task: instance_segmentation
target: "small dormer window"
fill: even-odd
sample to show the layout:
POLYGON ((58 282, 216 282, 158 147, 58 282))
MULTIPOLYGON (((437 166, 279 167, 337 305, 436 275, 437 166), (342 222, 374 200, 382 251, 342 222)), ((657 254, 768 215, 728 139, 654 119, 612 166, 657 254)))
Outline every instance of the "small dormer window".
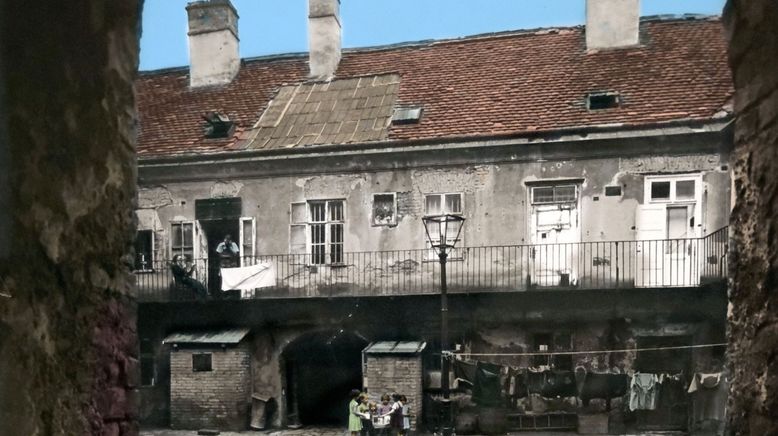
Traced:
POLYGON ((232 135, 234 128, 234 124, 227 115, 214 111, 209 111, 201 117, 205 120, 204 129, 204 134, 206 138, 226 138, 232 135))
POLYGON ((619 94, 615 92, 594 92, 587 95, 587 109, 592 110, 600 110, 620 107, 621 99, 619 94))
POLYGON ((392 117, 392 124, 412 124, 419 123, 422 112, 422 107, 418 106, 407 106, 403 107, 395 107, 392 117))

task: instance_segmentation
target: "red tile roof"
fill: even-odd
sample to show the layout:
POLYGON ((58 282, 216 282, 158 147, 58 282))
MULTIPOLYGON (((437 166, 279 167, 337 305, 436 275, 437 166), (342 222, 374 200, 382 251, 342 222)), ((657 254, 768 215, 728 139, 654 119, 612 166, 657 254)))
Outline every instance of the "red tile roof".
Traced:
MULTIPOLYGON (((567 128, 583 128, 607 124, 646 126, 681 120, 699 121, 711 119, 727 105, 733 93, 722 24, 718 19, 645 20, 641 24, 641 47, 586 53, 583 27, 513 32, 382 48, 345 51, 336 78, 395 73, 401 74, 398 104, 419 104, 425 109, 420 123, 391 126, 388 141, 510 135, 567 128), (619 108, 591 111, 586 109, 586 94, 595 91, 616 91, 624 101, 619 108)), ((230 85, 204 89, 189 89, 187 68, 142 73, 137 82, 139 125, 138 153, 141 157, 179 154, 209 153, 234 149, 234 139, 206 139, 203 134, 201 114, 216 109, 238 123, 236 135, 253 126, 281 86, 306 81, 307 56, 280 57, 244 60, 237 78, 230 85)))

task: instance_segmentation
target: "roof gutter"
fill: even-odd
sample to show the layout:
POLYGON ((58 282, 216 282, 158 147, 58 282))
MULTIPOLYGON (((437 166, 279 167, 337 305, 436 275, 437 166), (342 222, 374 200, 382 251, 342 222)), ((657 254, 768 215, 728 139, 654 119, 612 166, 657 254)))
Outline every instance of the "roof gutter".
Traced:
POLYGON ((207 180, 214 177, 249 178, 309 173, 313 174, 402 168, 416 166, 441 166, 471 163, 533 161, 539 159, 562 159, 596 157, 619 157, 631 154, 661 153, 680 154, 705 150, 719 151, 723 143, 726 148, 731 148, 731 135, 733 120, 731 115, 717 120, 676 122, 628 128, 622 125, 608 125, 585 128, 575 128, 515 135, 490 135, 405 141, 400 140, 338 145, 322 145, 293 149, 251 150, 235 150, 206 154, 138 158, 140 184, 167 181, 207 180), (377 165, 377 159, 395 159, 394 165, 377 165), (702 137, 718 137, 717 141, 688 141, 702 137), (314 160, 316 165, 302 164, 302 160, 314 160), (237 166, 247 165, 246 171, 237 171, 237 166), (319 167, 323 159, 330 160, 329 164, 319 167), (264 170, 256 165, 262 163, 268 166, 264 170), (451 159, 445 160, 441 153, 445 153, 451 159), (248 165, 256 170, 248 172, 248 165), (222 169, 226 174, 216 175, 222 169), (585 141, 587 148, 580 147, 585 141))

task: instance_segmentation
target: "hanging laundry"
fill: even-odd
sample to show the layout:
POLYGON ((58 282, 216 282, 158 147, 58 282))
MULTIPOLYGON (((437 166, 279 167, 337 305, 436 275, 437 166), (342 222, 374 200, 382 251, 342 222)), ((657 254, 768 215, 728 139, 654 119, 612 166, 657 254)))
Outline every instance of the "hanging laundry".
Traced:
POLYGON ((484 406, 495 406, 500 404, 501 400, 501 393, 502 389, 500 379, 501 366, 484 362, 477 362, 477 366, 475 379, 475 383, 473 389, 473 401, 478 404, 484 406))
POLYGON ((475 386, 477 365, 475 361, 468 361, 457 359, 453 360, 453 366, 455 378, 466 382, 473 386, 475 386))
POLYGON ((250 291, 257 288, 269 287, 276 286, 276 272, 274 262, 261 262, 251 266, 235 268, 221 268, 221 273, 222 283, 221 288, 223 291, 230 290, 235 290, 250 291))
POLYGON ((655 410, 657 406, 658 392, 660 387, 659 378, 656 374, 644 373, 635 373, 630 383, 630 390, 629 407, 631 411, 638 410, 655 410))
POLYGON ((720 433, 723 428, 723 423, 725 419, 727 397, 729 385, 724 373, 695 373, 689 387, 688 391, 692 396, 692 411, 694 428, 700 430, 711 431, 715 433, 720 433))
POLYGON ((532 394, 540 394, 543 390, 545 382, 545 371, 533 371, 531 367, 526 374, 526 383, 528 388, 528 392, 532 394))
POLYGON ((526 372, 523 371, 517 368, 510 368, 510 381, 508 393, 511 398, 525 398, 528 394, 528 387, 526 377, 526 372))
POLYGON ((544 382, 540 394, 546 398, 569 397, 576 396, 577 392, 574 373, 572 371, 554 370, 544 371, 544 382))
POLYGON ((583 401, 584 405, 588 405, 589 400, 594 399, 608 399, 620 397, 626 394, 629 390, 629 377, 625 374, 618 374, 606 373, 602 374, 596 373, 586 373, 582 386, 579 392, 579 398, 583 401))

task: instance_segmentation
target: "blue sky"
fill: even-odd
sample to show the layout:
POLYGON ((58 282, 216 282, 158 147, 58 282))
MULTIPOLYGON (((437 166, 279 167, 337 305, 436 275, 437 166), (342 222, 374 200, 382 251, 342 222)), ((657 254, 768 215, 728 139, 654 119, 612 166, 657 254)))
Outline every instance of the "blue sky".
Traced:
MULTIPOLYGON (((583 24, 586 0, 340 0, 344 47, 357 47, 388 44, 400 42, 455 37, 496 31, 583 24)), ((240 16, 239 27, 241 57, 307 51, 307 0, 232 0, 240 16)), ((145 0, 141 46, 141 71, 188 65, 186 6, 188 0, 145 0)), ((641 15, 693 13, 715 15, 720 14, 726 0, 641 0, 641 15)))

